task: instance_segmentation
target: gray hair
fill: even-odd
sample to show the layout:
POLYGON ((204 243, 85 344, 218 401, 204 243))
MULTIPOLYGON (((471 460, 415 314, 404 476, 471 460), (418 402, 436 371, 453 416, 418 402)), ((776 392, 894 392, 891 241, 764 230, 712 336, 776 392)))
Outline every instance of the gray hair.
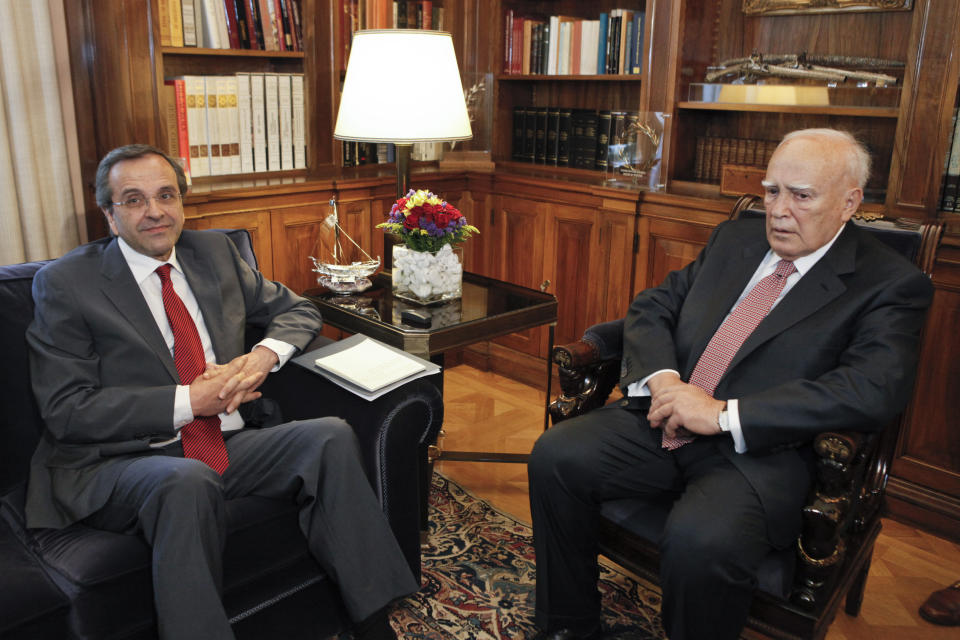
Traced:
POLYGON ((179 191, 181 195, 186 194, 188 186, 185 174, 180 164, 163 151, 150 145, 142 144, 130 144, 113 149, 107 153, 98 165, 95 181, 95 190, 97 205, 103 209, 112 209, 113 199, 112 189, 109 182, 109 175, 114 165, 122 161, 139 158, 151 154, 160 156, 173 168, 176 174, 179 191))
POLYGON ((871 167, 871 158, 865 146, 852 135, 846 131, 828 128, 812 128, 808 129, 796 130, 786 134, 781 141, 781 145, 792 139, 801 138, 817 138, 828 139, 845 145, 848 150, 845 160, 847 174, 854 179, 861 189, 865 188, 870 175, 871 167))

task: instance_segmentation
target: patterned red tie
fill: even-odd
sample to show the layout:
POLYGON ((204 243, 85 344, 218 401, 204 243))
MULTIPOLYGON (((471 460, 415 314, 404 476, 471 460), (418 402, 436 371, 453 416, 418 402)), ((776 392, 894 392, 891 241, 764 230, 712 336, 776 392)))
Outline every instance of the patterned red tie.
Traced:
MULTIPOLYGON (((174 360, 182 384, 189 384, 205 370, 206 363, 202 344, 195 324, 181 299, 175 291, 170 278, 171 264, 165 264, 155 269, 162 283, 162 297, 166 314, 174 336, 174 360)), ((185 456, 202 461, 221 474, 225 471, 229 463, 228 456, 220 426, 219 416, 205 416, 196 418, 181 429, 181 440, 185 456)))
MULTIPOLYGON (((759 281, 748 294, 734 309, 714 334, 697 363, 688 382, 702 389, 708 394, 712 396, 720 380, 740 347, 768 313, 782 291, 789 276, 797 270, 791 261, 780 260, 777 264, 774 272, 759 281)), ((664 449, 673 450, 690 442, 695 438, 691 436, 683 436, 672 438, 662 435, 662 445, 664 449)))

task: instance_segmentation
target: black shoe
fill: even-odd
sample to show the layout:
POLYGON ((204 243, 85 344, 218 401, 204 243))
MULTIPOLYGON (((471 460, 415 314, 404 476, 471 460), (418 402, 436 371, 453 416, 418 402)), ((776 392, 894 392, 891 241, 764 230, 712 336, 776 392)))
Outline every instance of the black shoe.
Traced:
POLYGON ((352 638, 355 640, 397 640, 397 637, 389 622, 389 609, 386 607, 381 609, 362 621, 355 624, 352 629, 352 638))
POLYGON ((535 636, 534 640, 598 640, 603 637, 602 630, 598 628, 586 634, 578 633, 567 628, 550 631, 541 631, 535 636))

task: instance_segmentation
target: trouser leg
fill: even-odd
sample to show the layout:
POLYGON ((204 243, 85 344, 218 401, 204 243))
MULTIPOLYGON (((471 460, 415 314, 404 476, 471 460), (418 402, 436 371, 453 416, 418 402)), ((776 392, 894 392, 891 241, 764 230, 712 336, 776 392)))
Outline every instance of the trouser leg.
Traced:
POLYGON ((266 429, 247 429, 226 440, 231 463, 224 475, 227 497, 238 495, 258 495, 268 497, 292 496, 300 508, 300 525, 312 554, 337 583, 349 614, 354 621, 362 620, 397 598, 416 591, 418 587, 364 472, 356 438, 351 427, 340 418, 323 418, 290 423, 266 429))
POLYGON ((220 476, 202 462, 168 455, 154 455, 132 461, 121 474, 108 504, 84 521, 91 526, 119 532, 143 535, 152 550, 152 575, 159 636, 162 640, 229 640, 234 637, 222 604, 222 559, 225 536, 225 513, 220 476))
POLYGON ((600 622, 600 595, 597 588, 598 523, 600 503, 604 500, 630 496, 649 496, 653 499, 671 499, 679 490, 677 470, 672 460, 657 447, 651 447, 650 429, 641 411, 606 408, 565 422, 546 431, 534 446, 528 466, 536 561, 536 623, 544 630, 567 628, 582 632, 595 628, 600 622))
POLYGON ((730 461, 715 451, 712 443, 705 441, 687 445, 676 453, 687 479, 685 491, 672 508, 660 542, 662 602, 662 614, 664 626, 671 640, 711 638, 719 640, 740 638, 757 583, 756 574, 762 559, 771 551, 763 508, 755 491, 730 461))

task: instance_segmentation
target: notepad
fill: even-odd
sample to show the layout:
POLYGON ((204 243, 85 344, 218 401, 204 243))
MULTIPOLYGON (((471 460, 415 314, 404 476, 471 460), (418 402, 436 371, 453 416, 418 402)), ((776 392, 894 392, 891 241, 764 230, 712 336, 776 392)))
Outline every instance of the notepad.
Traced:
POLYGON ((400 353, 394 351, 371 339, 365 339, 350 347, 335 354, 315 359, 315 365, 368 391, 372 392, 417 373, 425 370, 424 365, 400 353))

